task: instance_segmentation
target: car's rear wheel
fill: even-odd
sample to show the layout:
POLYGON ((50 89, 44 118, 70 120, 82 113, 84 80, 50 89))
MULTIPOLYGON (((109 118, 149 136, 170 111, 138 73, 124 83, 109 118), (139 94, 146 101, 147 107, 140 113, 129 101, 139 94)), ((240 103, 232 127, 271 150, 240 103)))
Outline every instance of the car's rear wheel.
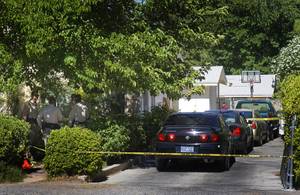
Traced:
POLYGON ((249 153, 253 150, 254 144, 253 137, 250 142, 250 145, 249 145, 247 153, 249 153))
POLYGON ((230 157, 224 157, 222 160, 218 161, 218 166, 219 164, 220 171, 228 171, 230 169, 231 163, 232 162, 230 157))
POLYGON ((263 145, 263 138, 262 133, 261 131, 258 141, 256 143, 257 146, 259 146, 263 145))
POLYGON ((248 150, 247 143, 245 143, 242 148, 239 152, 241 154, 248 154, 248 150))
POLYGON ((272 129, 270 132, 269 130, 269 140, 273 140, 274 138, 274 134, 272 129))
POLYGON ((264 143, 268 143, 270 139, 269 138, 269 132, 267 130, 265 138, 264 143))
POLYGON ((168 159, 156 159, 156 167, 159 172, 165 171, 167 167, 168 159))

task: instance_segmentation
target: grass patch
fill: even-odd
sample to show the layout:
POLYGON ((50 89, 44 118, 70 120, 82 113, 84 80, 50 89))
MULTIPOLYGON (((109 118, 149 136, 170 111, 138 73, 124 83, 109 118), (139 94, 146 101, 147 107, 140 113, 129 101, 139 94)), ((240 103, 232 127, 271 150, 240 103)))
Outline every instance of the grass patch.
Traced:
POLYGON ((0 161, 0 183, 15 182, 19 182, 23 180, 24 176, 21 169, 17 167, 8 165, 5 163, 0 161))

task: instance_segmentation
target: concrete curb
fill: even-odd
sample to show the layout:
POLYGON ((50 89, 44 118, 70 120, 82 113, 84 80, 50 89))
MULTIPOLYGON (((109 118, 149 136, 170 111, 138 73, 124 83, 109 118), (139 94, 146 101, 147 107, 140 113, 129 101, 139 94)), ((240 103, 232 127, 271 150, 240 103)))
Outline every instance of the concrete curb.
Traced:
POLYGON ((25 177, 21 183, 26 183, 24 184, 31 183, 46 181, 47 179, 47 173, 42 169, 40 170, 39 170, 36 172, 28 174, 26 178, 25 177))
POLYGON ((132 166, 132 162, 133 161, 129 160, 125 162, 120 164, 114 164, 110 166, 106 167, 103 169, 102 170, 101 175, 106 177, 108 176, 116 173, 127 169, 131 167, 132 166))
MULTIPOLYGON (((87 175, 83 175, 77 176, 78 179, 86 182, 95 181, 100 181, 105 179, 110 175, 115 174, 119 172, 127 169, 131 167, 133 163, 132 164, 132 160, 129 160, 125 162, 120 164, 114 164, 106 167, 98 174, 93 178, 89 178, 87 175)), ((38 171, 30 174, 20 183, 33 183, 38 182, 47 181, 47 172, 42 169, 38 171)))
POLYGON ((102 169, 102 171, 92 177, 93 178, 86 176, 88 175, 83 175, 76 177, 79 179, 86 182, 100 182, 106 180, 109 175, 115 174, 119 172, 127 169, 131 167, 133 163, 132 164, 132 160, 129 160, 123 163, 110 165, 102 169))

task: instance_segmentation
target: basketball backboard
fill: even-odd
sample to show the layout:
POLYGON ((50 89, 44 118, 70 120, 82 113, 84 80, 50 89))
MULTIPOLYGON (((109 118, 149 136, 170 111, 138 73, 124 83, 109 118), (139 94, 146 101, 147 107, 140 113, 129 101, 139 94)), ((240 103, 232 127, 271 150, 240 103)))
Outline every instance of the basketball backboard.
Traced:
POLYGON ((261 80, 260 71, 242 71, 241 78, 241 82, 244 83, 261 83, 261 80))

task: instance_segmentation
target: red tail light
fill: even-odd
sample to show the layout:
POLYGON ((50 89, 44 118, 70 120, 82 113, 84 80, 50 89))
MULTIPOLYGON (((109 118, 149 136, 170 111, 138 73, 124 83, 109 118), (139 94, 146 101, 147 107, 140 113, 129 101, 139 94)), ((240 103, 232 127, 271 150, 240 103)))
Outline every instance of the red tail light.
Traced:
POLYGON ((166 140, 166 136, 164 134, 160 133, 159 133, 157 137, 158 140, 162 142, 166 140))
POLYGON ((258 128, 257 127, 256 122, 254 120, 251 124, 251 128, 254 129, 258 128))
POLYGON ((242 128, 238 127, 234 129, 232 134, 233 136, 237 136, 237 137, 241 135, 241 129, 242 128))
POLYGON ((208 140, 209 136, 206 134, 200 134, 199 138, 201 143, 202 141, 203 143, 208 142, 208 140))
POLYGON ((211 142, 218 142, 220 139, 219 135, 215 134, 211 134, 211 142))
POLYGON ((173 133, 171 133, 167 135, 168 140, 171 141, 175 141, 176 137, 177 136, 173 133))

